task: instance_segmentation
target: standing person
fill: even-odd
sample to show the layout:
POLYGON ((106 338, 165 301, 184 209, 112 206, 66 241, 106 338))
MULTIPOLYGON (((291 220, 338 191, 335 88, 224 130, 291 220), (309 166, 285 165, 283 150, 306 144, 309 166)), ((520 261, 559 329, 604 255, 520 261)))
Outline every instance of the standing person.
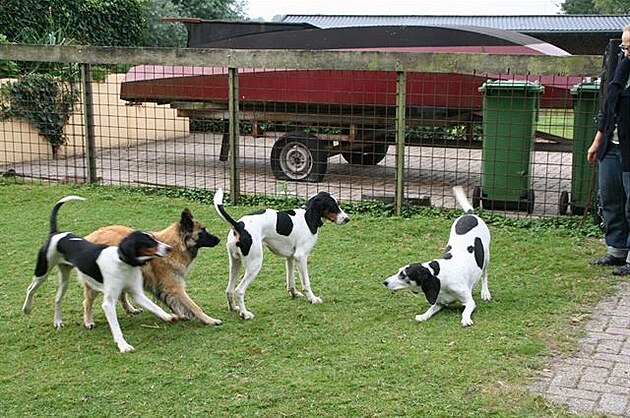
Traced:
POLYGON ((630 112, 630 23, 623 28, 622 42, 619 48, 623 54, 618 63, 613 76, 606 87, 606 98, 603 111, 599 114, 598 128, 592 144, 587 151, 587 161, 592 164, 598 161, 599 181, 599 190, 605 227, 605 240, 608 250, 602 258, 592 261, 591 265, 610 266, 617 266, 612 273, 616 275, 630 275, 630 112))

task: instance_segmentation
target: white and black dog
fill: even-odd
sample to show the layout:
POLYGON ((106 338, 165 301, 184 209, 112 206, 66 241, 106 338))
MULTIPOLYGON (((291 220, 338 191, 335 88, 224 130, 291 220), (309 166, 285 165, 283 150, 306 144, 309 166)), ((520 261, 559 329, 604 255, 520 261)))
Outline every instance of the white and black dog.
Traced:
POLYGON ((288 292, 295 298, 303 295, 295 289, 294 271, 296 264, 300 277, 303 291, 310 302, 314 304, 323 301, 312 292, 307 266, 307 259, 318 238, 318 230, 326 219, 340 225, 349 222, 349 216, 340 208, 336 199, 326 192, 321 192, 309 199, 303 208, 286 211, 279 211, 268 209, 245 216, 236 221, 223 208, 223 191, 218 189, 214 198, 214 205, 217 212, 232 228, 228 234, 227 243, 229 258, 229 279, 226 294, 229 310, 238 310, 241 317, 246 320, 254 318, 254 314, 245 308, 244 297, 247 288, 260 271, 263 261, 263 245, 265 245, 275 254, 286 258, 286 279, 288 292), (235 286, 242 265, 245 271, 244 276, 240 283, 235 286), (234 294, 236 294, 238 306, 234 304, 234 294))
POLYGON ((484 221, 475 214, 461 186, 455 186, 453 190, 456 200, 466 214, 456 219, 451 228, 449 239, 443 258, 423 263, 415 263, 409 264, 399 269, 398 273, 386 279, 383 284, 392 291, 409 289, 416 293, 423 292, 431 305, 425 313, 415 317, 416 321, 426 321, 445 306, 455 303, 461 303, 464 307, 461 322, 463 326, 473 325, 471 315, 476 306, 472 293, 475 286, 481 278, 481 298, 486 301, 491 299, 488 284, 487 272, 490 256, 490 232, 484 221))
POLYGON ((51 213, 49 237, 39 250, 34 277, 26 292, 26 298, 22 309, 26 314, 31 312, 34 292, 44 281, 55 266, 59 266, 60 276, 60 286, 55 297, 55 307, 54 326, 58 329, 63 327, 61 315, 61 303, 67 289, 71 270, 76 267, 80 281, 94 289, 104 294, 103 309, 115 341, 121 353, 135 349, 123 337, 116 315, 116 303, 123 290, 129 292, 138 304, 165 321, 176 320, 176 316, 167 313, 145 296, 143 292, 141 266, 156 257, 162 257, 168 253, 170 246, 158 241, 150 234, 140 231, 135 231, 129 235, 117 246, 112 246, 93 244, 74 234, 67 232, 57 232, 57 214, 62 205, 69 200, 85 200, 78 196, 67 196, 56 203, 51 213))

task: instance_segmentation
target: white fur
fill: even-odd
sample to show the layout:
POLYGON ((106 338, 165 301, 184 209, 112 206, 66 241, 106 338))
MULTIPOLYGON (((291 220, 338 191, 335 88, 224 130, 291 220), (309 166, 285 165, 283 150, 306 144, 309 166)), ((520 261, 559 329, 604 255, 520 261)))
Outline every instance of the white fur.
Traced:
MULTIPOLYGON (((490 258, 490 232, 484 221, 479 217, 472 214, 473 209, 467 199, 461 186, 452 188, 458 203, 467 214, 457 218, 451 228, 447 247, 451 256, 449 259, 436 259, 419 265, 426 269, 439 280, 440 290, 436 300, 424 313, 415 317, 416 321, 426 321, 445 306, 458 302, 465 307, 461 317, 461 324, 465 327, 473 324, 471 316, 476 307, 472 292, 477 283, 481 280, 481 298, 486 301, 492 299, 488 287, 488 279, 487 270, 490 258), (479 223, 465 234, 461 235, 457 234, 455 229, 458 221, 465 216, 473 216, 479 223), (484 251, 483 268, 478 266, 473 253, 468 250, 476 238, 479 238, 484 251), (433 266, 437 266, 440 271, 436 274, 433 266)), ((397 290, 410 289, 416 292, 424 291, 417 283, 409 279, 407 272, 415 265, 409 264, 400 268, 396 274, 385 279, 384 284, 391 290, 397 290)))
MULTIPOLYGON (((322 299, 314 294, 311 287, 307 264, 308 256, 318 240, 318 233, 312 234, 305 219, 305 209, 294 209, 295 215, 291 217, 293 224, 293 231, 287 236, 281 235, 276 232, 276 222, 278 212, 272 209, 267 209, 264 213, 244 216, 238 220, 244 224, 244 229, 251 235, 252 245, 249 253, 245 256, 241 249, 236 245, 239 240, 233 228, 227 235, 227 248, 229 256, 229 278, 226 294, 229 310, 238 310, 240 315, 244 319, 254 319, 254 314, 247 309, 244 302, 244 296, 247 288, 260 271, 263 263, 263 247, 266 246, 275 254, 285 258, 287 291, 294 297, 302 297, 302 293, 296 290, 294 273, 296 265, 301 280, 302 290, 306 295, 308 301, 314 304, 321 303, 322 299), (244 277, 236 287, 236 283, 242 266, 245 271, 244 277), (233 303, 236 295, 238 307, 233 303)), ((220 188, 215 194, 214 203, 219 215, 230 224, 229 220, 220 212, 219 207, 223 205, 223 192, 220 188)), ((349 216, 339 208, 341 212, 337 216, 335 224, 343 224, 349 221, 349 216)))

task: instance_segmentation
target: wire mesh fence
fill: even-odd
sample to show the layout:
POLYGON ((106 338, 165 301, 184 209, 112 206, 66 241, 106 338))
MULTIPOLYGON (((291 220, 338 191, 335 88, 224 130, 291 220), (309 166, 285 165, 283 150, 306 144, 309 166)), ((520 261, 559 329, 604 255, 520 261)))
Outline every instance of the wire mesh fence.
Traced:
MULTIPOLYGON (((45 123, 37 125, 9 112, 21 106, 45 122, 54 111, 35 100, 6 93, 29 76, 36 65, 31 56, 53 57, 45 47, 39 47, 24 61, 17 60, 22 70, 19 77, 2 79, 3 119, 0 123, 0 170, 6 175, 53 182, 97 182, 103 184, 181 187, 214 190, 219 187, 243 194, 308 196, 325 189, 345 200, 374 200, 455 208, 450 188, 457 183, 465 186, 475 205, 519 216, 583 213, 595 192, 593 168, 586 163, 585 148, 596 132, 594 119, 598 104, 598 85, 584 78, 599 75, 593 57, 571 57, 570 71, 558 72, 557 57, 536 57, 540 75, 527 71, 528 62, 514 61, 513 71, 497 72, 497 68, 481 65, 461 70, 448 66, 423 72, 420 63, 403 70, 399 62, 431 62, 432 55, 398 53, 395 65, 366 70, 365 53, 344 52, 342 65, 279 65, 277 56, 290 53, 279 50, 250 66, 219 59, 207 66, 173 65, 174 59, 146 59, 145 50, 126 50, 123 58, 95 48, 89 56, 100 64, 89 65, 72 54, 56 63, 63 68, 83 66, 82 78, 69 81, 78 96, 63 128, 65 143, 53 151, 45 123)), ((202 49, 184 57, 186 62, 211 62, 202 49)), ((1 47, 14 59, 21 53, 10 45, 1 47)), ((502 61, 514 59, 505 55, 495 60, 502 61)))

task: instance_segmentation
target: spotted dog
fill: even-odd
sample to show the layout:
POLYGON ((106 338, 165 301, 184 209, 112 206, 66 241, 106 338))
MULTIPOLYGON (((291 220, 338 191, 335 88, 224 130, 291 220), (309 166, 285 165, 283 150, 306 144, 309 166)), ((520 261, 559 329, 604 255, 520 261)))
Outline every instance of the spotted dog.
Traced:
POLYGON ((167 313, 145 296, 142 289, 142 278, 140 267, 156 257, 163 257, 170 250, 169 246, 157 240, 147 232, 135 231, 130 234, 117 246, 96 245, 70 232, 57 232, 57 214, 62 205, 67 201, 84 199, 78 196, 67 196, 56 203, 51 213, 49 237, 39 250, 34 277, 26 292, 26 296, 22 310, 27 314, 31 312, 34 293, 41 285, 56 265, 60 270, 60 285, 55 298, 55 307, 54 326, 58 329, 64 326, 61 316, 61 303, 67 289, 71 270, 76 268, 79 280, 95 290, 105 294, 102 306, 116 344, 122 353, 135 349, 123 337, 116 314, 116 302, 123 290, 129 292, 138 304, 165 321, 173 321, 178 318, 167 313))
POLYGON ((238 310, 241 318, 248 320, 254 318, 254 314, 247 310, 244 301, 244 296, 247 288, 260 271, 263 261, 263 246, 267 246, 275 254, 286 258, 286 275, 287 289, 293 298, 303 296, 295 287, 294 271, 296 264, 300 277, 303 291, 310 302, 314 304, 323 301, 312 292, 307 266, 307 261, 309 254, 317 242, 319 229, 327 219, 339 225, 349 222, 349 217, 339 206, 336 200, 328 192, 321 192, 309 199, 304 208, 285 211, 279 211, 268 209, 245 216, 236 221, 225 211, 223 204, 223 191, 218 189, 214 198, 214 205, 219 216, 227 222, 231 229, 227 237, 227 246, 229 257, 229 278, 226 294, 229 311, 238 310), (242 266, 245 270, 244 277, 237 286, 235 286, 242 266), (236 294, 237 305, 233 302, 236 294))
MULTIPOLYGON (((186 208, 182 211, 179 221, 174 222, 162 230, 150 232, 155 238, 171 246, 171 251, 164 257, 154 259, 142 267, 143 283, 145 290, 151 293, 166 305, 181 319, 191 319, 195 318, 205 325, 220 325, 221 321, 206 314, 193 300, 186 291, 186 276, 193 267, 197 256, 200 249, 214 247, 221 241, 218 237, 210 233, 203 224, 194 218, 190 210, 186 208)), ((86 240, 98 244, 117 245, 132 232, 132 228, 121 225, 107 225, 86 236, 86 240)), ((92 306, 96 293, 88 286, 84 286, 84 323, 87 328, 95 327, 92 317, 92 306)), ((132 314, 140 312, 129 303, 125 293, 123 293, 120 300, 125 311, 132 314)))
POLYGON ((484 221, 475 214, 461 186, 455 186, 453 190, 456 200, 466 214, 455 220, 451 228, 449 239, 443 258, 423 263, 411 263, 399 269, 398 273, 386 279, 383 283, 387 288, 394 291, 406 289, 410 289, 415 293, 423 292, 430 306, 426 312, 415 317, 416 321, 425 321, 446 306, 456 303, 462 304, 464 308, 461 318, 461 326, 469 326, 473 324, 471 316, 476 307, 472 291, 481 278, 481 298, 486 301, 491 299, 488 284, 487 270, 490 258, 490 232, 484 221))

